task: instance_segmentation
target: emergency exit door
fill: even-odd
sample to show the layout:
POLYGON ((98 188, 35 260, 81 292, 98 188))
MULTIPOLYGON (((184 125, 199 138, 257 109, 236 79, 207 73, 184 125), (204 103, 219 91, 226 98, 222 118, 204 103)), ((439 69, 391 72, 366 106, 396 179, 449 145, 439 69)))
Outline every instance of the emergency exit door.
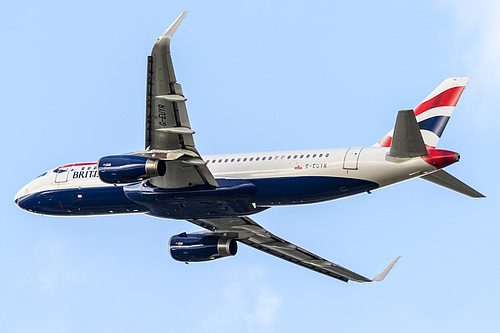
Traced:
POLYGON ((360 154, 363 148, 364 147, 352 147, 347 150, 347 151, 344 158, 343 167, 344 169, 357 170, 358 168, 358 162, 360 154))

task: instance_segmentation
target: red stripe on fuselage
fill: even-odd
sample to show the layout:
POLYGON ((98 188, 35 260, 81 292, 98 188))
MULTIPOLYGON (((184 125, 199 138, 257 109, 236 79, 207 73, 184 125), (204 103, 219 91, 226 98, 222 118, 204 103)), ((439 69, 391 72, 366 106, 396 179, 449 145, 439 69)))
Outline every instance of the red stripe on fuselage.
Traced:
POLYGON ((418 105, 414 110, 415 116, 417 116, 431 109, 438 107, 455 107, 465 87, 466 86, 460 86, 454 87, 449 89, 418 105))
POLYGON ((73 167, 81 166, 94 165, 97 163, 93 162, 89 162, 91 163, 84 163, 70 164, 58 167, 59 168, 55 168, 58 169, 63 168, 75 166, 73 167))

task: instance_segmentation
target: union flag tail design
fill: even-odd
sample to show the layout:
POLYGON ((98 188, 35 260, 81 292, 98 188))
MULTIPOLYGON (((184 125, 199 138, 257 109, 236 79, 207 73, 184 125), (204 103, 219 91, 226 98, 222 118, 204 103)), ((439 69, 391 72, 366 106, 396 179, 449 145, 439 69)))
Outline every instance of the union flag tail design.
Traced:
MULTIPOLYGON (((469 78, 467 77, 458 77, 456 78, 449 78, 444 81, 417 106, 414 111, 425 145, 429 148, 435 148, 455 108, 469 78)), ((391 147, 394 128, 387 135, 374 145, 374 147, 391 147)))

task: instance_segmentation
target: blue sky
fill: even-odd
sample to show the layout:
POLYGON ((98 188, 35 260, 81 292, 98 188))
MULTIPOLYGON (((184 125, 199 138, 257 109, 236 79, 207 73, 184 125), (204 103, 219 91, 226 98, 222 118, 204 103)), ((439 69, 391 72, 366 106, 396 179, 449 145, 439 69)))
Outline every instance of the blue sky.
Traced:
POLYGON ((89 1, 77 3, 50 0, 42 2, 20 1, 3 4, 0 14, 1 54, 0 104, 4 120, 1 124, 4 180, 0 203, 3 215, 0 225, 0 321, 3 332, 177 332, 181 331, 292 332, 439 332, 500 331, 500 292, 497 286, 499 241, 497 180, 500 71, 500 5, 494 1, 376 1, 341 2, 321 1, 215 1, 89 1), (141 215, 79 218, 42 217, 19 210, 12 201, 17 190, 45 170, 71 162, 98 160, 101 156, 143 149, 146 59, 155 40, 183 10, 190 10, 171 43, 176 74, 188 99, 188 110, 198 150, 203 154, 372 145, 392 128, 398 109, 413 108, 447 76, 468 76, 472 77, 438 146, 460 152, 463 160, 447 170, 488 196, 485 200, 474 200, 418 179, 354 198, 309 206, 276 208, 254 216, 255 220, 283 238, 364 275, 373 276, 397 255, 403 256, 385 281, 375 284, 343 283, 280 260, 241 245, 237 256, 208 263, 186 265, 171 260, 166 244, 171 234, 198 229, 184 221, 161 220, 141 215))

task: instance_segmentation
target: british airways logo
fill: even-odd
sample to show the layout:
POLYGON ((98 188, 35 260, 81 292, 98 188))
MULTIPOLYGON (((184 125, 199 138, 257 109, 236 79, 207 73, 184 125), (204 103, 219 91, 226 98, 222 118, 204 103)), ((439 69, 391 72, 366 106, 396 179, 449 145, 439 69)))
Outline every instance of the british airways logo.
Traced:
POLYGON ((96 170, 89 170, 85 171, 76 171, 74 172, 72 177, 73 179, 92 178, 97 178, 98 176, 98 171, 96 170))
POLYGON ((76 164, 65 165, 55 169, 53 172, 56 173, 72 172, 72 176, 69 178, 75 179, 98 178, 98 171, 95 163, 80 163, 76 164))

